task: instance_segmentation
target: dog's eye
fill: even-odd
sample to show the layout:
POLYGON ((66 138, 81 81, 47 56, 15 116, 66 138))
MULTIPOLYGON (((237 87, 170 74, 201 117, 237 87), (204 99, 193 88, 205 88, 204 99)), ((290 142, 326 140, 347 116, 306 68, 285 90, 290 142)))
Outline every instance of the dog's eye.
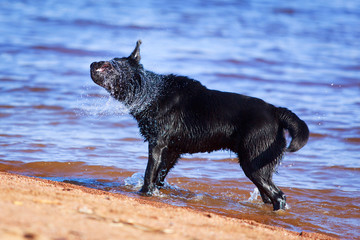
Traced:
POLYGON ((117 62, 124 60, 124 58, 115 58, 112 60, 119 61, 117 62))

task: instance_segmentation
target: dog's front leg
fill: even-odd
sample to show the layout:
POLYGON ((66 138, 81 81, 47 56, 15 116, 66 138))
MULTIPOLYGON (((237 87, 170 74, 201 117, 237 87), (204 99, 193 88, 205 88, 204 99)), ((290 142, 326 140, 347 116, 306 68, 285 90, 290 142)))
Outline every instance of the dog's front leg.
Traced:
POLYGON ((156 187, 156 182, 158 170, 160 165, 161 161, 162 154, 166 148, 167 147, 160 147, 157 145, 149 143, 149 154, 147 167, 145 172, 144 183, 140 191, 143 194, 148 195, 152 195, 152 194, 156 187))

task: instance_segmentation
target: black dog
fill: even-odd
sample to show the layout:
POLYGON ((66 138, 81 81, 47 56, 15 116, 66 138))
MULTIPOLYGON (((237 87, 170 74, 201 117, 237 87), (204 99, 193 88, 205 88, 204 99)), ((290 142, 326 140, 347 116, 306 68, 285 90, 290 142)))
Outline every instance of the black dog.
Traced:
POLYGON ((299 119, 296 115, 286 108, 278 108, 259 99, 234 93, 229 93, 208 89, 199 82, 182 76, 168 75, 159 75, 144 69, 140 63, 140 46, 140 39, 130 57, 116 58, 109 61, 95 62, 91 64, 91 77, 95 83, 105 88, 113 97, 126 105, 137 122, 141 133, 149 144, 149 156, 143 186, 140 192, 147 195, 151 195, 154 189, 162 187, 166 176, 183 153, 211 152, 216 150, 225 149, 233 151, 237 154, 240 164, 247 177, 257 186, 265 203, 273 203, 273 210, 284 209, 286 205, 286 198, 284 194, 272 181, 272 175, 276 166, 281 159, 285 151, 294 152, 305 146, 309 136, 309 131, 305 122, 299 119), (289 131, 292 138, 290 145, 286 149, 285 128, 289 131))

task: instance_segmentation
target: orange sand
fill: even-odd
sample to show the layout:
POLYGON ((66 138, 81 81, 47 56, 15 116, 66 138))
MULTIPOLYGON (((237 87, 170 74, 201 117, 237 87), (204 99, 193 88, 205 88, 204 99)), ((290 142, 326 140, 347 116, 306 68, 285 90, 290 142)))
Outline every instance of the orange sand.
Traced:
POLYGON ((83 239, 153 239, 195 239, 277 239, 281 240, 300 239, 333 239, 325 235, 313 233, 299 233, 286 230, 282 228, 261 224, 254 221, 230 218, 211 213, 196 211, 186 208, 174 206, 102 191, 74 185, 0 172, 0 240, 21 239, 28 239, 41 240, 45 239, 58 240, 83 239))

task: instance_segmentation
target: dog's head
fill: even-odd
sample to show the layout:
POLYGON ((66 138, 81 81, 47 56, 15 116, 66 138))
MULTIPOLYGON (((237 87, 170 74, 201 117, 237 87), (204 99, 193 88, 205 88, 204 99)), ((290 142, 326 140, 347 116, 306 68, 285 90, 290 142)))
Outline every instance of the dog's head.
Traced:
POLYGON ((139 63, 141 58, 140 55, 140 50, 141 40, 138 40, 135 48, 129 57, 115 58, 109 61, 94 62, 90 65, 90 69, 91 77, 94 82, 100 86, 104 88, 116 99, 121 101, 125 101, 127 95, 132 94, 134 90, 141 80, 141 74, 143 71, 143 66, 139 63))

